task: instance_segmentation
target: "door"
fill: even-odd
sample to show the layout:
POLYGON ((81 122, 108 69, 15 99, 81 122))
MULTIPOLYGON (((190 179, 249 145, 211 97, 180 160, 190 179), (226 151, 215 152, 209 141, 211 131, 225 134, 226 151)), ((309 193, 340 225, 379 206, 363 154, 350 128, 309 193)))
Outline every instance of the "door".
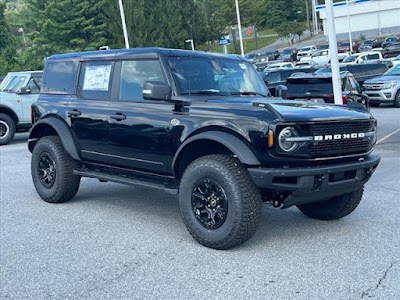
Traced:
POLYGON ((30 91, 29 92, 25 94, 21 94, 20 96, 21 100, 21 113, 20 122, 23 123, 30 123, 30 121, 31 105, 37 101, 40 91, 41 82, 41 78, 39 77, 30 77, 29 81, 27 82, 26 86, 23 87, 30 91))
POLYGON ((84 159, 104 162, 108 160, 106 155, 108 143, 108 125, 109 107, 112 95, 112 89, 114 62, 106 61, 81 62, 79 81, 77 91, 77 95, 71 97, 68 103, 67 116, 70 121, 71 130, 75 133, 80 145, 81 151, 81 155, 84 159))
POLYGON ((143 100, 143 82, 148 81, 157 81, 166 82, 159 60, 155 59, 140 60, 129 60, 119 62, 116 71, 120 75, 118 99, 112 102, 110 109, 109 129, 110 135, 109 153, 113 158, 113 164, 139 170, 165 174, 170 172, 174 151, 178 144, 182 129, 179 125, 178 117, 173 111, 172 102, 143 100))

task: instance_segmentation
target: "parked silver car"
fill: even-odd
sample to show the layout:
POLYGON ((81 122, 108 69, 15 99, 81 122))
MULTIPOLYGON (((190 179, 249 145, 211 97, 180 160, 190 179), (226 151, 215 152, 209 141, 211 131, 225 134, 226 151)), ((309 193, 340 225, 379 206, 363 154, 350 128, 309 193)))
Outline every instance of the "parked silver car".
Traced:
POLYGON ((393 103, 396 107, 400 107, 400 65, 396 65, 385 73, 382 76, 365 81, 363 86, 365 90, 365 94, 367 94, 370 100, 370 106, 378 106, 382 103, 393 103))

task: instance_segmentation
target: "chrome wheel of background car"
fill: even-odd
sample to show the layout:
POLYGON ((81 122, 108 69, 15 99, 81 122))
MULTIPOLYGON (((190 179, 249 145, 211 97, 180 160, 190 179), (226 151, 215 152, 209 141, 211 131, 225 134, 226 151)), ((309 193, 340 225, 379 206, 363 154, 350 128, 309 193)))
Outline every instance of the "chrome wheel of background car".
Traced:
POLYGON ((45 152, 43 152, 39 160, 39 165, 38 170, 40 181, 44 187, 48 188, 49 189, 54 185, 56 178, 56 173, 55 162, 54 160, 49 153, 45 152))
POLYGON ((4 139, 8 136, 9 132, 9 127, 7 123, 3 121, 0 120, 0 139, 4 139))
POLYGON ((220 227, 225 221, 227 216, 228 210, 228 202, 226 194, 223 188, 219 184, 212 180, 207 178, 208 179, 203 179, 196 183, 195 187, 192 194, 192 208, 198 222, 203 226, 208 229, 216 229, 220 227))

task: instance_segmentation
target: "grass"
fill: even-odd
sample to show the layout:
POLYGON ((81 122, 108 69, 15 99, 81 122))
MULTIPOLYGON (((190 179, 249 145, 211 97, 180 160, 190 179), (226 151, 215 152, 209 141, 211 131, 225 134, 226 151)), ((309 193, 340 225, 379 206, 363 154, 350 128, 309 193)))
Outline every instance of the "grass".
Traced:
MULTIPOLYGON (((256 45, 255 38, 253 37, 244 39, 244 49, 245 53, 248 53, 253 51, 270 45, 276 41, 277 39, 278 41, 278 36, 274 36, 272 37, 259 37, 258 40, 258 48, 256 45)), ((217 42, 214 43, 210 45, 210 50, 209 52, 221 53, 223 52, 223 48, 217 42)), ((231 45, 228 46, 228 51, 229 55, 234 53, 234 48, 232 42, 234 41, 231 41, 231 45)), ((197 50, 201 50, 206 51, 208 50, 208 46, 204 44, 197 47, 197 50)), ((240 45, 238 39, 236 43, 237 45, 237 51, 236 51, 239 55, 240 51, 240 45)))

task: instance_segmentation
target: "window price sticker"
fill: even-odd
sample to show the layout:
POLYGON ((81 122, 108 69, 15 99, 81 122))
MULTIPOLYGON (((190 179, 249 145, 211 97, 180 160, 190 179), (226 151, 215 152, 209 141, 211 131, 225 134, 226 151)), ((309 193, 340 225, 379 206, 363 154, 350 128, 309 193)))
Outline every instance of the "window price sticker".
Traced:
POLYGON ((85 72, 85 76, 83 86, 83 90, 102 91, 108 91, 111 74, 111 65, 98 65, 94 66, 86 66, 85 72))

